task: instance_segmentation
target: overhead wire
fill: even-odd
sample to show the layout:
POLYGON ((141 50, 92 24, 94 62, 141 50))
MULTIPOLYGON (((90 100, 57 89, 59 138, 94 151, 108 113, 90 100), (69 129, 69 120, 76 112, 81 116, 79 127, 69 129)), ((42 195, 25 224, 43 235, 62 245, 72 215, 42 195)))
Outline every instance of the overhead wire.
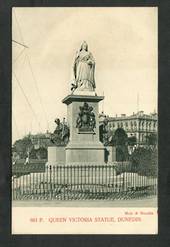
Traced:
POLYGON ((27 53, 26 56, 28 60, 29 67, 33 78, 36 89, 39 99, 42 109, 44 113, 44 115, 47 125, 47 129, 49 129, 49 124, 47 116, 44 105, 42 101, 42 100, 39 90, 37 81, 32 68, 29 56, 28 55, 27 53))
POLYGON ((16 62, 23 53, 25 50, 25 49, 24 47, 15 59, 13 63, 15 64, 16 62))
MULTIPOLYGON (((31 72, 32 76, 35 86, 37 93, 40 103, 42 110, 44 114, 43 114, 45 118, 47 125, 47 129, 49 129, 49 124, 46 111, 43 103, 40 94, 37 81, 32 68, 29 56, 28 57, 28 53, 26 53, 27 58, 29 67, 31 72)), ((16 21, 19 31, 21 39, 23 44, 25 44, 21 29, 16 15, 15 11, 14 9, 14 14, 16 21)), ((28 46, 23 45, 26 47, 28 46)))
MULTIPOLYGON (((23 43, 22 46, 24 43, 24 41, 20 27, 17 17, 15 11, 14 7, 13 10, 13 12, 15 17, 16 23, 17 24, 20 35, 22 43, 23 43)), ((17 41, 18 42, 14 41, 19 44, 22 44, 20 43, 17 41)), ((24 46, 25 46, 26 45, 24 45, 24 46)))
POLYGON ((24 47, 24 48, 28 48, 28 46, 26 46, 26 45, 19 42, 13 39, 12 42, 13 42, 24 47))
MULTIPOLYGON (((14 99, 16 90, 16 87, 14 83, 12 85, 12 99, 14 99)), ((24 66, 26 55, 23 57, 22 63, 20 67, 21 68, 24 66)))
MULTIPOLYGON (((31 103, 30 102, 27 95, 26 94, 17 76, 15 72, 13 70, 13 74, 18 85, 21 91, 24 96, 25 99, 37 123, 39 128, 39 133, 40 131, 40 123, 38 119, 37 115, 34 110, 31 103)), ((14 14, 15 18, 18 28, 20 34, 21 42, 15 41, 17 40, 11 40, 15 43, 24 47, 17 57, 15 59, 13 63, 14 65, 17 61, 21 56, 25 50, 25 48, 27 48, 29 47, 24 44, 24 40, 22 34, 19 24, 19 23, 16 16, 15 10, 14 9, 14 14)), ((19 133, 16 122, 16 120, 13 121, 15 121, 15 125, 17 129, 18 134, 19 133)), ((25 63, 26 55, 25 56, 23 61, 23 65, 25 63)))
POLYGON ((19 129, 17 125, 17 124, 14 113, 12 111, 12 115, 13 117, 14 123, 16 130, 17 134, 17 138, 20 138, 20 134, 19 129))
POLYGON ((21 89, 21 91, 25 98, 27 103, 29 106, 34 116, 36 121, 37 121, 39 128, 40 130, 40 122, 39 122, 36 114, 33 108, 32 107, 31 103, 30 103, 28 98, 24 91, 24 90, 18 78, 17 77, 15 72, 13 72, 13 74, 18 84, 20 89, 21 89))
MULTIPOLYGON (((21 137, 19 129, 17 123, 14 112, 13 113, 13 108, 12 111, 13 123, 14 123, 17 135, 17 139, 19 139, 21 137)), ((25 47, 24 47, 19 54, 15 59, 13 63, 13 66, 21 56, 23 53, 25 49, 25 47)), ((12 95, 13 101, 14 99, 16 88, 15 84, 13 84, 12 89, 12 95)), ((25 61, 25 57, 24 57, 22 65, 23 66, 25 61)))

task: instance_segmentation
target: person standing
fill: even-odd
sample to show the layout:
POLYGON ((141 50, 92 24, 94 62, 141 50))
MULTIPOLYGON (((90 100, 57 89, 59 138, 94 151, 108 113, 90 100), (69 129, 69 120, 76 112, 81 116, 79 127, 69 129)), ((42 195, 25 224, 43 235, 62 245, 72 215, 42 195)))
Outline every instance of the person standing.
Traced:
POLYGON ((24 165, 26 165, 30 163, 29 160, 29 150, 28 150, 26 159, 24 165))

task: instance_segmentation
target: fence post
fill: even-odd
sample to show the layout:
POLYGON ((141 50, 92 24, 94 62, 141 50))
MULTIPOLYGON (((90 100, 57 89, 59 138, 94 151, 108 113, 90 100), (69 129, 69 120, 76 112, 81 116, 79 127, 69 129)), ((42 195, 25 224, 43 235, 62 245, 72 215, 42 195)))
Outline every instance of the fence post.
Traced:
POLYGON ((50 199, 52 199, 52 183, 51 179, 52 179, 51 175, 52 169, 51 164, 49 167, 49 174, 50 176, 49 176, 50 190, 50 199))

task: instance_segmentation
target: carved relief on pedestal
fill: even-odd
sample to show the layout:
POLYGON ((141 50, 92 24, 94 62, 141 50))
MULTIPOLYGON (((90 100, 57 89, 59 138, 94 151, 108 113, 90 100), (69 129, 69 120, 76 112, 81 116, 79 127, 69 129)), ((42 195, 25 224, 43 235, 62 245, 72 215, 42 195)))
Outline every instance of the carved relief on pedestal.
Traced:
POLYGON ((96 122, 95 115, 93 111, 93 107, 88 105, 87 101, 86 103, 85 101, 84 105, 79 107, 80 112, 79 110, 78 116, 76 122, 76 128, 78 128, 79 132, 94 132, 94 128, 96 128, 96 122))

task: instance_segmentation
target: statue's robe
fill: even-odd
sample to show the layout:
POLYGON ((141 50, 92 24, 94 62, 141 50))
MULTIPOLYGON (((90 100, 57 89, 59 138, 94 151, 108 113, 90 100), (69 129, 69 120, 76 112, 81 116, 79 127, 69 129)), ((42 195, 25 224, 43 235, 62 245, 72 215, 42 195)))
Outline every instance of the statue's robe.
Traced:
POLYGON ((78 89, 79 90, 86 90, 93 91, 95 88, 95 81, 94 77, 95 63, 94 59, 91 53, 87 51, 80 51, 77 55, 74 64, 74 72, 76 84, 76 86, 78 89))

